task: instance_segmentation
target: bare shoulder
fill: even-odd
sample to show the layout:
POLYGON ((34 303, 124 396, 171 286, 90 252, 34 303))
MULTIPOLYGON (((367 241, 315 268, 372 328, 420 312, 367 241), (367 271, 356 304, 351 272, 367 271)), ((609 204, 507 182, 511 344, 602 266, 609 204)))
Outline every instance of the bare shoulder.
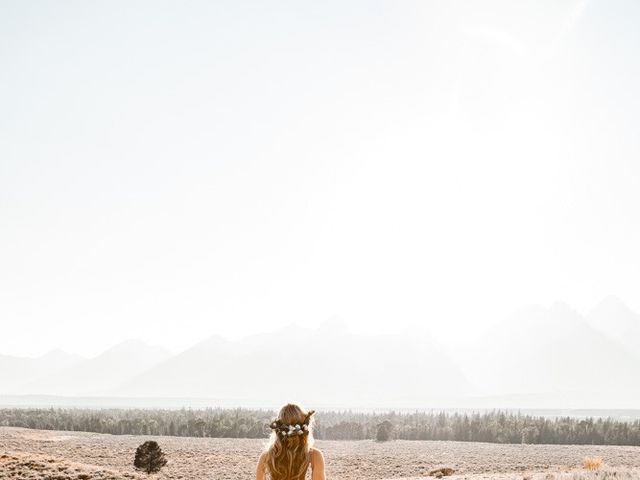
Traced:
POLYGON ((324 457, 322 451, 314 447, 311 447, 310 450, 312 462, 312 464, 316 465, 320 463, 324 463, 324 457))

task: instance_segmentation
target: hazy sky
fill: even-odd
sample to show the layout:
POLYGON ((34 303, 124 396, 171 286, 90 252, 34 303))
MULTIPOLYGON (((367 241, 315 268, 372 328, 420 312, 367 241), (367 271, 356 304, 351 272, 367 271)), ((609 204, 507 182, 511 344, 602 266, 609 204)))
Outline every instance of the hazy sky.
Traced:
POLYGON ((293 323, 314 326, 337 316, 357 331, 431 330, 439 337, 470 335, 526 304, 548 304, 560 298, 583 312, 611 293, 640 311, 640 94, 640 1, 336 1, 313 2, 1 1, 0 7, 0 353, 36 355, 56 346, 89 356, 123 339, 137 337, 178 350, 215 332, 233 338, 293 323))

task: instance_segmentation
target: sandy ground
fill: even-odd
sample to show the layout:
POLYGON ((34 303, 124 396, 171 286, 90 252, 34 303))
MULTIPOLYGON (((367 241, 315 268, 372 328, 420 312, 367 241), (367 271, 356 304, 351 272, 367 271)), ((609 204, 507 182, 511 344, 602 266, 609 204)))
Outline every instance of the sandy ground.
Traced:
MULTIPOLYGON (((319 441, 315 445, 324 452, 327 464, 327 478, 332 480, 389 479, 413 480, 427 477, 430 470, 441 467, 452 467, 456 472, 450 479, 503 479, 536 480, 565 479, 569 480, 614 478, 619 479, 640 479, 640 447, 524 445, 505 445, 455 442, 401 441, 378 443, 371 441, 319 441), (587 456, 601 457, 604 461, 604 468, 595 475, 581 469, 582 459, 587 456)), ((159 443, 170 462, 155 479, 252 479, 256 460, 266 442, 260 440, 125 436, 116 436, 76 432, 41 431, 0 426, 0 479, 17 479, 85 480, 94 479, 140 479, 148 477, 135 471, 132 465, 135 448, 146 440, 153 439, 159 443)))

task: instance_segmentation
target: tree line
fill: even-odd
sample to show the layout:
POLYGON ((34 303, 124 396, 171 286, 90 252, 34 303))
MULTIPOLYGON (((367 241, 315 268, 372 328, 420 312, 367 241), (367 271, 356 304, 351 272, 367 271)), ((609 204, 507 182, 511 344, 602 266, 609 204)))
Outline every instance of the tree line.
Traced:
MULTIPOLYGON (((316 414, 314 433, 316 438, 330 440, 363 440, 367 439, 388 440, 436 440, 504 443, 553 444, 640 445, 640 420, 629 421, 607 418, 544 417, 505 411, 495 411, 471 413, 423 412, 406 413, 402 412, 370 413, 347 411, 323 411, 316 414)), ((241 438, 263 438, 270 433, 269 424, 274 418, 276 412, 265 410, 231 409, 185 409, 175 410, 153 409, 98 409, 58 408, 42 409, 8 408, 0 410, 0 425, 49 430, 82 431, 111 434, 159 435, 194 437, 241 438)))

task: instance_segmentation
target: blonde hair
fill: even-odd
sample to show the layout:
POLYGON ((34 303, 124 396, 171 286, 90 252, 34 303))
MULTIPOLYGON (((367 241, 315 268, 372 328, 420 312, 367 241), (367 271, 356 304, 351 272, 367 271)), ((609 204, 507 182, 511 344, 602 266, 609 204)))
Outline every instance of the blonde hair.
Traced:
POLYGON ((282 407, 278 415, 278 422, 289 425, 300 425, 309 421, 309 430, 307 434, 288 436, 280 436, 277 430, 272 432, 265 459, 266 468, 273 480, 303 480, 311 461, 311 448, 313 444, 313 439, 311 425, 311 417, 313 411, 307 412, 295 404, 288 404, 282 407))

